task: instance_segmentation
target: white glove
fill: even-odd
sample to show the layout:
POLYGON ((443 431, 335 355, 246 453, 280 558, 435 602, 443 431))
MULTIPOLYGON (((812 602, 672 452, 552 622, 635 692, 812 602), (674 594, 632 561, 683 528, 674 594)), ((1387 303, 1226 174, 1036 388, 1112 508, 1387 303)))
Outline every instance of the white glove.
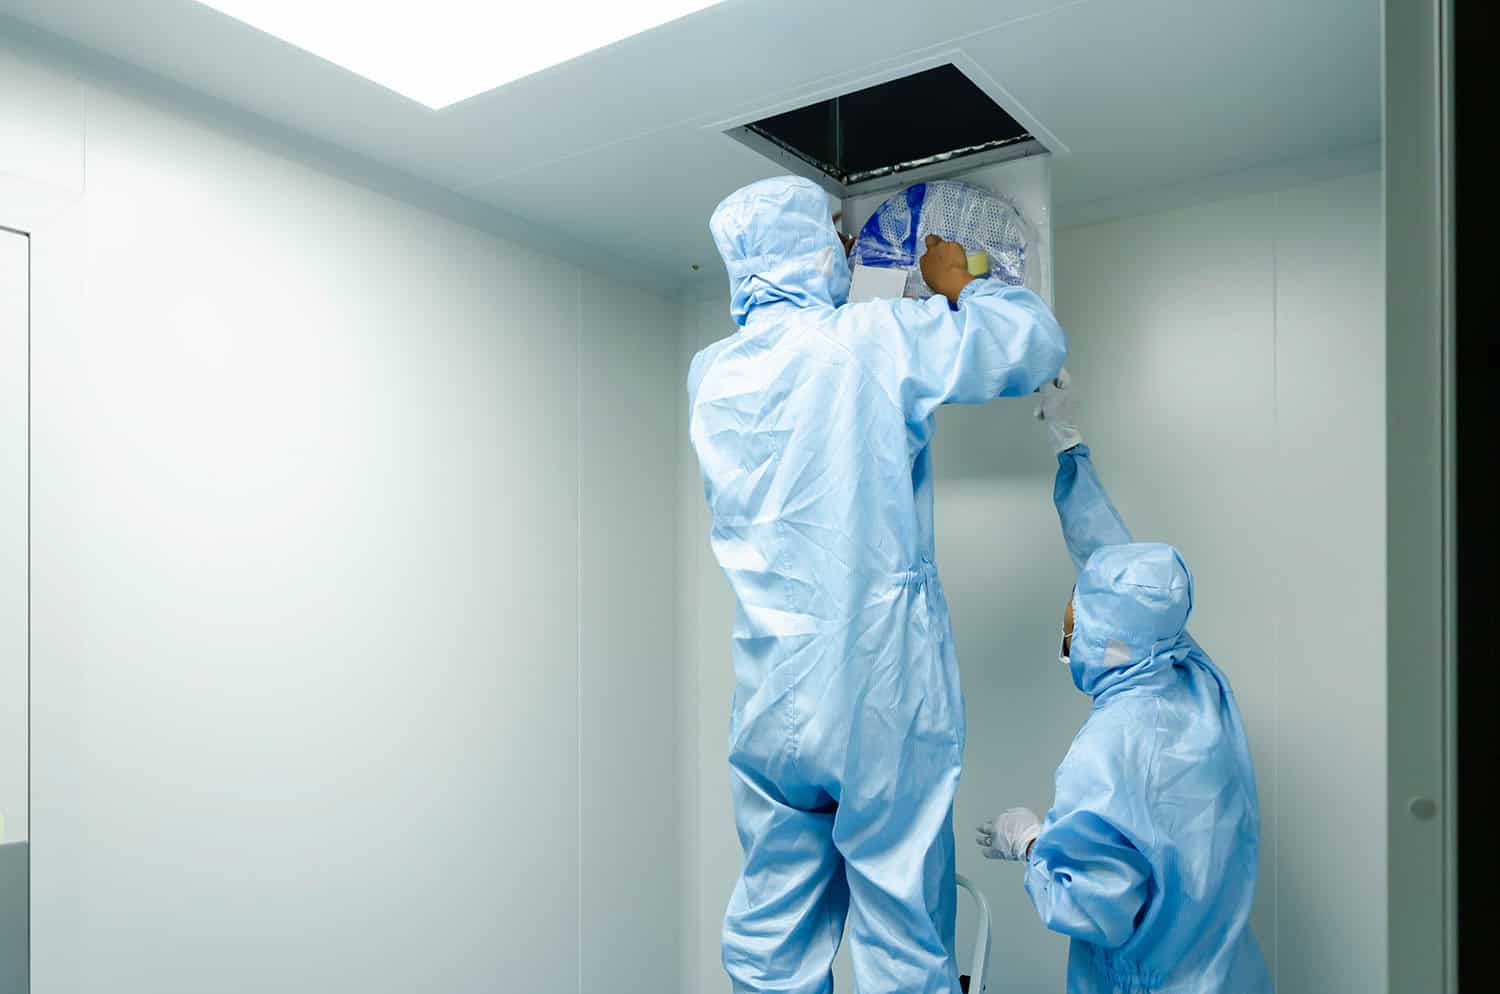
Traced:
POLYGON ((1020 860, 1026 858, 1027 849, 1039 835, 1041 826, 1038 816, 1028 808, 1011 808, 979 826, 976 841, 985 857, 991 859, 1020 860))
POLYGON ((1061 369, 1056 378, 1039 387, 1040 403, 1035 412, 1035 416, 1046 424, 1055 451, 1059 453, 1081 443, 1083 439, 1076 425, 1076 400, 1070 389, 1070 379, 1066 369, 1061 369))

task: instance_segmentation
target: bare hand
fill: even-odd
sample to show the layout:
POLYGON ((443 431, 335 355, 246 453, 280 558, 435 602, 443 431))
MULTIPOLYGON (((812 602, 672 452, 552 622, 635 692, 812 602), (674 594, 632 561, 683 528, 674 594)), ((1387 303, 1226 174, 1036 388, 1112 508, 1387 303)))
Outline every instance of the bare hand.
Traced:
POLYGON ((834 213, 832 219, 837 234, 844 247, 846 258, 851 254, 855 241, 855 236, 844 234, 839 226, 842 219, 842 213, 834 213))
POLYGON ((929 234, 925 241, 926 253, 920 258, 920 267, 924 280, 933 291, 946 297, 956 306, 959 294, 974 277, 968 272, 966 252, 960 243, 945 240, 934 234, 929 234))

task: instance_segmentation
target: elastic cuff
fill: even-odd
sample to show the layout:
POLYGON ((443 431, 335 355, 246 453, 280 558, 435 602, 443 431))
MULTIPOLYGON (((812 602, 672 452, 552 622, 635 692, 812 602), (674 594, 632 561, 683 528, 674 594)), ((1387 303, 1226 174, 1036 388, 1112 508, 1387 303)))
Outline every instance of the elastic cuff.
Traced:
POLYGON ((1041 833, 1041 825, 1037 825, 1029 832, 1029 838, 1024 839, 1020 847, 1020 860, 1028 865, 1035 860, 1035 845, 1041 833))
POLYGON ((1057 425, 1049 422, 1048 426, 1055 451, 1060 454, 1083 443, 1082 435, 1074 425, 1057 425))

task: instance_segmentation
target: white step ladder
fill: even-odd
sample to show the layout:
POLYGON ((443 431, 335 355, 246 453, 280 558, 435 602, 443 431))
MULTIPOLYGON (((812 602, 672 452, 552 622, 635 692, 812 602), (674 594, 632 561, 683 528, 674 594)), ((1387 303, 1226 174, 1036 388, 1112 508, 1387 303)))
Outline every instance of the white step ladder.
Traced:
POLYGON ((986 990, 991 936, 991 912, 989 903, 981 891, 967 878, 961 874, 956 874, 956 885, 969 894, 975 902, 978 918, 974 948, 969 977, 968 994, 980 994, 986 990))

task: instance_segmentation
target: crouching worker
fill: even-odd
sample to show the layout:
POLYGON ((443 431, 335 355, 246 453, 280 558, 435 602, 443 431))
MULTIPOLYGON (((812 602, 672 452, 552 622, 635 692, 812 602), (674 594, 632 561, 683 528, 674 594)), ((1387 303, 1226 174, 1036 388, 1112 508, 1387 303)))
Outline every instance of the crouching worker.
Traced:
POLYGON ((1071 937, 1067 990, 1072 994, 1270 994, 1272 985, 1249 920, 1256 886, 1260 821, 1252 763, 1239 710, 1229 682, 1185 629, 1193 599, 1193 579, 1180 553, 1170 545, 1135 543, 1105 491, 1075 426, 1065 374, 1043 390, 1042 411, 1060 460, 1054 496, 1067 546, 1079 575, 1063 621, 1061 657, 1078 689, 1094 699, 1094 707, 1056 773, 1054 804, 1043 823, 1028 809, 1014 808, 979 827, 978 844, 988 858, 1025 860, 1025 889, 1047 928, 1071 937))

